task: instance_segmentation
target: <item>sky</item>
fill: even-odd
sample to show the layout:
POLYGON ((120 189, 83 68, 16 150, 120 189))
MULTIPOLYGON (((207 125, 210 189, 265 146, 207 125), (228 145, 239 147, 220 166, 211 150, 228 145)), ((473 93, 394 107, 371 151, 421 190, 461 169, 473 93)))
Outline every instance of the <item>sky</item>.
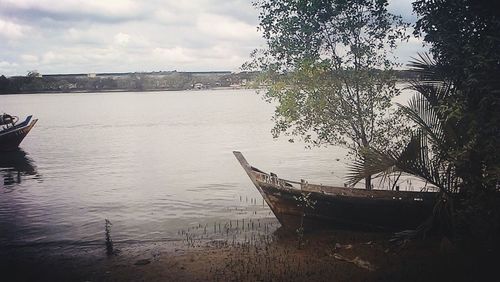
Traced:
MULTIPOLYGON (((238 71, 240 66, 247 61, 252 50, 265 47, 264 42, 258 30, 258 11, 252 5, 252 0, 71 0, 0 0, 0 73, 7 76, 26 75, 28 71, 35 70, 43 74, 70 73, 129 72, 152 71, 212 71, 219 70, 238 71)), ((400 45, 395 53, 400 63, 405 63, 418 52, 425 50, 420 39, 410 38, 409 42, 400 45)), ((400 0, 389 0, 389 8, 391 12, 402 16, 407 22, 414 23, 416 17, 412 13, 410 1, 400 0)))

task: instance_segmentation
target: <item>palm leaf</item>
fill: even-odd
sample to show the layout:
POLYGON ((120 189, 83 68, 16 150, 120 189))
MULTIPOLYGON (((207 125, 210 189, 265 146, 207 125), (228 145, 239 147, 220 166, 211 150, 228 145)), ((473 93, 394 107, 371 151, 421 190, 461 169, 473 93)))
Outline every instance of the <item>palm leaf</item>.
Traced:
POLYGON ((372 175, 375 177, 385 177, 388 175, 396 173, 403 173, 414 176, 431 184, 441 189, 445 188, 441 180, 439 166, 431 160, 427 143, 427 136, 422 131, 418 131, 411 137, 410 141, 399 154, 388 151, 384 152, 371 148, 365 149, 362 153, 362 157, 354 162, 349 168, 350 172, 347 176, 348 184, 353 185, 368 176, 372 175))
POLYGON ((457 140, 453 125, 441 111, 440 105, 453 91, 452 84, 445 81, 437 71, 435 61, 426 54, 419 54, 419 58, 413 60, 409 65, 412 69, 420 75, 420 80, 411 81, 410 88, 418 93, 410 100, 407 106, 399 105, 401 111, 413 121, 417 127, 412 134, 409 142, 399 152, 381 151, 369 147, 361 152, 362 157, 354 162, 349 168, 350 172, 347 176, 348 183, 352 185, 369 176, 380 177, 386 177, 395 173, 403 173, 417 177, 437 187, 443 192, 451 192, 457 181, 454 177, 454 166, 448 161, 450 157, 448 153, 449 149, 457 140))
POLYGON ((398 104, 402 112, 408 116, 419 128, 419 129, 428 136, 433 144, 437 145, 441 147, 446 146, 446 142, 443 131, 442 122, 440 118, 430 103, 423 96, 417 95, 410 100, 408 107, 398 104))
POLYGON ((441 75, 439 75, 438 69, 436 66, 436 62, 432 59, 428 53, 418 53, 418 58, 412 57, 411 61, 407 65, 411 70, 419 75, 419 81, 436 82, 442 82, 443 80, 441 75))

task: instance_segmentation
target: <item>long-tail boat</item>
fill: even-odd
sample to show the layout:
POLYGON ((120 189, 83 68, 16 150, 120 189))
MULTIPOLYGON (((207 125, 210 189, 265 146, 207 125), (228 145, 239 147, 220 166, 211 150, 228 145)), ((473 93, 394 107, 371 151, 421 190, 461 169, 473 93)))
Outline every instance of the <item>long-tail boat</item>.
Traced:
POLYGON ((23 122, 17 122, 19 118, 4 114, 0 116, 0 151, 10 151, 17 150, 20 144, 36 123, 39 120, 33 119, 31 115, 26 118, 23 122))
POLYGON ((279 178, 273 173, 266 173, 250 165, 240 151, 233 151, 235 156, 276 217, 284 228, 295 230, 301 228, 307 229, 329 228, 367 230, 388 230, 392 231, 410 229, 414 229, 431 215, 436 200, 437 192, 424 192, 381 190, 371 190, 310 184, 304 180, 298 181, 292 181, 279 178))

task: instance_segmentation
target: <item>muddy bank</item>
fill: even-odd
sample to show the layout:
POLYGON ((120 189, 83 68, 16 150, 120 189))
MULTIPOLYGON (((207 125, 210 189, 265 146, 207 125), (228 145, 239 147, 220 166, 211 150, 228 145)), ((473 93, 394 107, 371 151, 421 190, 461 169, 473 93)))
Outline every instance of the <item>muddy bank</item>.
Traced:
POLYGON ((199 240, 194 244, 188 240, 171 243, 160 242, 144 245, 139 248, 120 249, 115 255, 107 257, 97 253, 87 253, 59 256, 48 253, 44 256, 32 257, 21 252, 13 252, 7 257, 3 256, 1 266, 4 277, 8 277, 8 281, 307 281, 490 281, 495 278, 498 272, 494 267, 499 257, 471 257, 463 255, 445 241, 433 239, 422 242, 408 242, 401 247, 388 242, 391 234, 377 233, 364 233, 344 231, 326 231, 307 234, 301 240, 294 234, 278 230, 269 236, 260 235, 234 242, 228 238, 199 240))

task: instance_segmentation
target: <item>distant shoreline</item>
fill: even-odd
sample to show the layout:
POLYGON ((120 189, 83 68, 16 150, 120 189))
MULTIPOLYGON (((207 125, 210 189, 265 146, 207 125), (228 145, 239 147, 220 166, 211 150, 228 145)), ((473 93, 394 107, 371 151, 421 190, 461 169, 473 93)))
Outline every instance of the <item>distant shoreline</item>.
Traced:
POLYGON ((136 92, 169 91, 199 90, 212 89, 220 90, 229 89, 237 89, 246 88, 248 84, 256 78, 259 73, 253 72, 242 72, 238 73, 224 72, 179 72, 174 71, 170 72, 134 73, 104 73, 47 75, 43 75, 39 73, 30 73, 26 76, 20 76, 10 77, 0 76, 0 94, 27 94, 50 93, 87 93, 110 92, 136 92))
POLYGON ((31 92, 9 93, 0 93, 0 96, 13 95, 25 95, 48 94, 68 94, 91 93, 117 93, 148 92, 167 92, 186 91, 193 92, 217 90, 257 90, 262 88, 240 87, 213 87, 215 88, 193 89, 141 89, 143 90, 135 89, 110 89, 88 90, 58 91, 45 91, 31 92))
MULTIPOLYGON (((105 73, 45 75, 37 73, 30 73, 26 76, 20 76, 10 77, 0 76, 0 95, 17 94, 76 93, 124 92, 178 91, 199 90, 218 90, 247 89, 259 77, 259 72, 242 72, 238 73, 224 72, 179 72, 174 71, 170 72, 134 73, 105 73)), ((399 81, 405 81, 416 78, 416 74, 408 71, 396 71, 396 79, 399 81)))

